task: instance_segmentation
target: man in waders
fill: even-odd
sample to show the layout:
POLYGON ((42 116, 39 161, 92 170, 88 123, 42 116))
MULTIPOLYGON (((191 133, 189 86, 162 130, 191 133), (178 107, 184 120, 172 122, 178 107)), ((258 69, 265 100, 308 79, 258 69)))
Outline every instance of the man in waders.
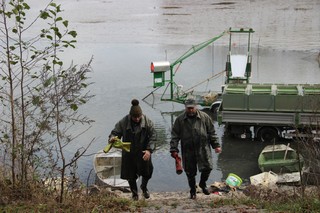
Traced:
POLYGON ((193 98, 185 100, 185 112, 178 116, 175 121, 171 132, 170 151, 173 158, 177 159, 179 151, 178 146, 181 140, 181 148, 183 167, 188 179, 188 183, 190 188, 190 199, 196 199, 196 180, 197 168, 201 174, 199 185, 205 195, 209 195, 210 193, 207 188, 206 183, 213 168, 211 148, 215 149, 215 153, 221 153, 221 147, 217 140, 212 119, 205 113, 197 109, 195 100, 193 98))

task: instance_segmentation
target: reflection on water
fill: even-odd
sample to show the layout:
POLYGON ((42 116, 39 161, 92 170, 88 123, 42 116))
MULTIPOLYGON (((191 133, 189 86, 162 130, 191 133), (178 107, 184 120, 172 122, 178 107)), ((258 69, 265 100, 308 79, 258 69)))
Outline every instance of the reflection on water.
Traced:
POLYGON ((229 173, 235 173, 243 179, 248 180, 250 176, 254 175, 260 172, 257 162, 260 151, 263 149, 264 145, 259 142, 253 141, 234 138, 228 138, 227 136, 223 136, 222 140, 223 140, 222 146, 223 152, 219 155, 218 160, 218 166, 222 173, 222 179, 226 179, 229 173))

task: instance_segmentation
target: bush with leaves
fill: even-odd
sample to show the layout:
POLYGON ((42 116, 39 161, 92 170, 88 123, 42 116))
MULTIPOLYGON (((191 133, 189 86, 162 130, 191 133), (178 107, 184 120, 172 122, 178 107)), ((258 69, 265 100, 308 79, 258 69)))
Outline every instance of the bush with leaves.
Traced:
MULTIPOLYGON (((69 23, 59 15, 62 13, 61 6, 51 0, 39 13, 33 20, 28 20, 28 13, 31 9, 26 0, 1 0, 0 7, 1 26, 0 37, 0 110, 0 142, 1 172, 6 180, 11 185, 13 190, 19 188, 19 192, 31 182, 41 178, 58 177, 64 180, 68 169, 76 168, 76 162, 85 152, 92 142, 88 146, 79 148, 74 151, 74 156, 68 159, 65 153, 66 147, 70 145, 78 135, 72 135, 70 129, 75 124, 87 124, 83 132, 90 127, 91 120, 79 113, 79 107, 84 104, 92 97, 89 93, 88 75, 91 71, 91 61, 79 67, 72 64, 65 69, 63 60, 59 58, 61 53, 67 48, 75 48, 77 32, 69 29, 69 23), (38 32, 33 30, 35 25, 45 27, 38 32)), ((64 181, 62 181, 61 186, 60 202, 62 202, 64 189, 64 181)))

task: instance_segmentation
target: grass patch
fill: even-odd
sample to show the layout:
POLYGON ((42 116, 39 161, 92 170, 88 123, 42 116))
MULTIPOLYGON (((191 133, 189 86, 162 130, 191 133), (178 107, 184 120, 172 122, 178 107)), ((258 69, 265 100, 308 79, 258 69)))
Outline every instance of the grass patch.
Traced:
POLYGON ((263 209, 269 212, 319 212, 320 206, 320 193, 318 187, 313 187, 311 191, 309 190, 302 191, 303 189, 299 187, 289 187, 285 189, 277 188, 272 189, 266 188, 262 188, 250 185, 245 189, 244 193, 246 196, 234 198, 220 198, 210 202, 208 205, 211 208, 215 208, 228 206, 232 206, 234 207, 244 205, 242 206, 251 207, 257 209, 263 209))
MULTIPOLYGON (((39 183, 32 185, 27 185, 14 190, 2 182, 1 187, 0 208, 0 212, 93 212, 91 213, 100 212, 143 212, 143 210, 161 210, 162 208, 174 211, 182 204, 179 199, 169 200, 166 199, 153 202, 143 199, 136 201, 122 197, 113 192, 108 189, 104 188, 92 194, 87 194, 85 189, 64 193, 64 203, 59 203, 58 194, 54 191, 48 191, 39 183)), ((240 212, 246 209, 259 209, 268 212, 318 212, 320 208, 320 192, 319 187, 307 188, 290 186, 282 188, 263 188, 250 185, 240 191, 230 192, 220 197, 213 197, 213 199, 206 199, 186 202, 186 199, 182 200, 185 209, 215 209, 220 208, 230 210, 235 210, 240 212)))

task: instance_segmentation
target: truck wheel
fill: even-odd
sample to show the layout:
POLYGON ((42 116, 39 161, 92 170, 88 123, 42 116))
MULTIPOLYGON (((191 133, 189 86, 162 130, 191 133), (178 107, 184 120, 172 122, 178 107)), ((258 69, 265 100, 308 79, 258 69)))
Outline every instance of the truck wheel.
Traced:
POLYGON ((221 104, 213 104, 210 109, 211 112, 215 114, 216 114, 220 105, 221 104))
POLYGON ((215 112, 216 114, 218 110, 221 103, 221 101, 217 101, 213 103, 210 108, 210 111, 215 114, 215 112))
POLYGON ((265 127, 261 129, 258 134, 258 139, 259 137, 260 141, 265 142, 277 142, 279 139, 278 131, 274 128, 270 127, 265 127))

